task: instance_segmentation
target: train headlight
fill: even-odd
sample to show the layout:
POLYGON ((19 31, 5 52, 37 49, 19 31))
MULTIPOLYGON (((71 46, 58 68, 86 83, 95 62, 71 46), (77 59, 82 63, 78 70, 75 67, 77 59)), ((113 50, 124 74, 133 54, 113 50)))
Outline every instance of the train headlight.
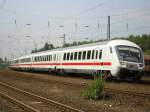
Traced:
POLYGON ((139 64, 139 67, 143 67, 143 64, 139 64))
POLYGON ((121 61, 120 64, 122 65, 126 65, 124 64, 126 63, 121 61))

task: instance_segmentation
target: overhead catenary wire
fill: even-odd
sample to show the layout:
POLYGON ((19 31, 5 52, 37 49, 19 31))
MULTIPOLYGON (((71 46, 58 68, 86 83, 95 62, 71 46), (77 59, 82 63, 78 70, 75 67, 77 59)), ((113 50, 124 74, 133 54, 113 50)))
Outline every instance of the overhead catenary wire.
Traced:
MULTIPOLYGON (((93 10, 104 5, 108 3, 110 3, 110 0, 106 0, 107 1, 101 2, 100 3, 94 6, 91 7, 78 13, 77 15, 74 16, 80 16, 82 15, 89 12, 88 12, 93 10)), ((112 1, 112 0, 111 0, 112 1)))
MULTIPOLYGON (((13 14, 18 15, 22 15, 26 17, 28 16, 32 16, 41 18, 46 20, 46 26, 39 28, 40 27, 36 27, 36 29, 32 29, 32 36, 30 37, 35 37, 34 34, 35 36, 38 32, 38 36, 40 37, 40 32, 43 32, 47 34, 46 31, 49 30, 53 29, 51 30, 56 29, 60 26, 62 25, 61 23, 66 20, 68 24, 72 24, 72 27, 76 30, 71 32, 67 30, 67 25, 65 24, 63 24, 62 30, 63 31, 67 33, 65 34, 72 34, 74 35, 76 31, 76 38, 82 31, 82 34, 84 29, 84 32, 88 32, 92 30, 88 30, 85 28, 91 28, 92 25, 98 26, 93 28, 92 29, 93 32, 96 28, 96 30, 100 32, 99 33, 100 35, 103 31, 102 30, 104 29, 101 24, 102 24, 102 19, 107 19, 107 15, 101 16, 89 17, 91 16, 82 17, 85 15, 91 12, 93 12, 100 7, 104 6, 105 5, 109 5, 107 4, 111 2, 110 0, 106 0, 102 2, 100 1, 102 3, 97 3, 97 4, 82 11, 78 13, 77 12, 78 17, 75 16, 77 15, 71 16, 69 14, 66 16, 52 16, 39 14, 35 14, 30 12, 27 12, 15 11, 11 9, 6 9, 2 8, 3 11, 13 14), (82 24, 80 20, 82 20, 83 18, 84 21, 92 19, 90 20, 92 21, 97 20, 97 18, 101 19, 99 20, 100 22, 84 25, 87 26, 87 25, 90 27, 85 27, 81 28, 82 24), (52 24, 54 25, 52 27, 51 25, 52 21, 57 21, 52 24), (67 21, 69 20, 73 21, 74 22, 70 23, 67 21), (58 22, 59 19, 60 22, 58 22)), ((119 17, 126 16, 131 13, 130 12, 130 11, 126 12, 122 12, 114 14, 115 13, 110 14, 111 17, 115 17, 115 18, 119 17)), ((123 19, 121 19, 121 22, 118 22, 118 21, 115 23, 112 22, 111 25, 113 25, 122 24, 122 21, 127 21, 123 19)), ((124 26, 121 28, 125 28, 127 27, 126 24, 130 25, 130 23, 126 22, 124 23, 123 24, 124 26)), ((134 20, 135 18, 134 16, 132 20, 132 14, 131 17, 124 19, 128 19, 130 21, 134 20)), ((3 0, 1 4, 3 4, 4 5, 0 5, 1 6, 3 7, 6 2, 6 0, 3 0)), ((21 23, 17 24, 20 29, 20 24, 21 23)), ((34 25, 36 25, 32 23, 33 28, 35 28, 34 25)), ((131 31, 131 29, 127 28, 127 29, 131 31)), ((65 36, 68 38, 69 38, 68 35, 65 36)), ((144 17, 147 16, 145 13, 144 17)), ((41 33, 41 37, 43 34, 44 33, 41 33)), ((25 36, 26 34, 22 35, 25 36)), ((67 7, 71 8, 68 6, 67 6, 67 7)), ((132 13, 134 12, 135 13, 133 10, 132 13)), ((19 36, 17 33, 18 37, 19 37, 19 36)), ((50 38, 49 34, 48 35, 50 38)), ((19 38, 19 39, 20 40, 21 38, 19 38)), ((67 3, 66 5, 68 5, 67 3)), ((141 17, 143 17, 142 15, 141 17)), ((15 19, 17 19, 16 17, 15 19)), ((21 37, 21 33, 20 36, 21 37)), ((105 24, 106 26, 106 23, 105 24)), ((56 35, 55 36, 56 38, 56 35)))
POLYGON ((6 2, 6 0, 3 0, 0 5, 0 9, 2 9, 6 2))

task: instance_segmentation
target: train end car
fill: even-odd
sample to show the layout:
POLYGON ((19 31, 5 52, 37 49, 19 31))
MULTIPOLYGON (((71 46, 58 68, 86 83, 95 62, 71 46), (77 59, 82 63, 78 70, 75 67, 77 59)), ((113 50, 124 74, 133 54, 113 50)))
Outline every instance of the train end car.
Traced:
POLYGON ((142 51, 140 47, 134 43, 127 40, 112 40, 114 41, 110 41, 109 45, 111 45, 114 49, 115 52, 114 55, 116 57, 112 58, 113 67, 112 65, 113 68, 111 72, 112 72, 112 75, 118 78, 123 79, 127 79, 125 78, 136 80, 140 80, 142 76, 142 73, 144 69, 144 57, 142 51))

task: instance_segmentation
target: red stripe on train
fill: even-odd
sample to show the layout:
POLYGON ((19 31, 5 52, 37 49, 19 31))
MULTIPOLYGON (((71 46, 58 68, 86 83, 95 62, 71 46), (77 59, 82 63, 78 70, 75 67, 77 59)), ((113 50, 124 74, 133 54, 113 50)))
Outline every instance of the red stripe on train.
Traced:
POLYGON ((83 63, 41 63, 27 64, 18 64, 13 66, 25 66, 38 65, 38 66, 45 65, 56 65, 58 66, 62 65, 67 66, 71 65, 74 66, 72 65, 77 66, 91 66, 92 65, 99 66, 97 65, 102 66, 111 66, 111 62, 92 62, 94 63, 90 62, 86 63, 87 62, 83 63))

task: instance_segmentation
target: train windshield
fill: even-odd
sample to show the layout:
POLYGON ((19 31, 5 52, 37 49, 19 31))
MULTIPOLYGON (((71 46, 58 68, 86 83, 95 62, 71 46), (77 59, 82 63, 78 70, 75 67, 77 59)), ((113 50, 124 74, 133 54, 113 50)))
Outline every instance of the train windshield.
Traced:
POLYGON ((141 50, 139 48, 128 46, 117 46, 117 49, 119 57, 120 60, 132 62, 138 62, 142 63, 143 61, 141 50))

